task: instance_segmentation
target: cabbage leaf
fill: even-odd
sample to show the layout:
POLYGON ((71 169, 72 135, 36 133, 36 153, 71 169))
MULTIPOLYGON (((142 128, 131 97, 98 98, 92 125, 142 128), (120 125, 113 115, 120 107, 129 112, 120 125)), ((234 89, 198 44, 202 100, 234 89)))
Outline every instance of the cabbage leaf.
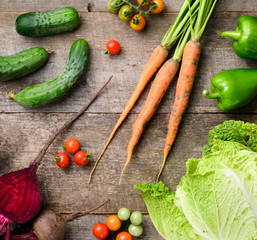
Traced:
POLYGON ((223 141, 219 139, 213 139, 211 148, 209 154, 201 159, 189 159, 187 163, 187 174, 182 179, 174 195, 162 182, 149 184, 138 184, 134 186, 140 189, 144 200, 151 218, 157 230, 167 240, 186 239, 235 240, 250 240, 257 239, 257 153, 253 151, 248 147, 240 143, 236 142, 223 141))

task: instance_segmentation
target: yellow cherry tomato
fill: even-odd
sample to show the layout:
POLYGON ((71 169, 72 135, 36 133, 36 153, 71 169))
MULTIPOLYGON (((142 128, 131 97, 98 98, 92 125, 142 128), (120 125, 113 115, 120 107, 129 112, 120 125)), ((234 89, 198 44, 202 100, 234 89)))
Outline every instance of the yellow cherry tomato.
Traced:
POLYGON ((130 25, 133 30, 138 31, 142 31, 140 30, 144 29, 145 25, 146 25, 146 21, 144 17, 144 16, 141 15, 138 17, 139 14, 135 14, 130 21, 130 25))
POLYGON ((123 5, 120 9, 118 14, 121 20, 126 21, 130 21, 130 20, 132 17, 134 12, 133 8, 132 8, 128 5, 123 5))
POLYGON ((165 6, 164 1, 162 0, 152 0, 150 6, 149 4, 149 8, 153 6, 157 6, 151 10, 151 12, 157 14, 163 11, 165 6))

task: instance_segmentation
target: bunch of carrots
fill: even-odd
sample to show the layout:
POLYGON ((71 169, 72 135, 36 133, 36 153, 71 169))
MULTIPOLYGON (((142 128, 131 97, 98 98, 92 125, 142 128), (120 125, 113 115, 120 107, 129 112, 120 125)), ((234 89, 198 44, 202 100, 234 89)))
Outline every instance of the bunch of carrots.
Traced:
POLYGON ((160 45, 155 48, 150 58, 143 71, 136 87, 129 101, 121 115, 96 162, 94 167, 91 172, 88 183, 90 184, 93 172, 119 127, 123 122, 134 105, 147 84, 152 77, 157 72, 156 76, 153 82, 144 106, 137 119, 134 125, 132 136, 129 142, 127 150, 127 160, 121 174, 119 185, 121 182, 124 171, 131 159, 133 151, 146 125, 152 117, 168 88, 178 71, 182 58, 182 62, 177 83, 175 99, 168 126, 168 131, 164 151, 163 163, 157 178, 158 181, 164 167, 168 155, 175 140, 182 117, 187 107, 194 81, 201 53, 201 47, 200 40, 216 4, 217 0, 185 0, 177 17, 174 23, 165 35, 160 45), (176 45, 173 57, 164 62, 168 56, 169 51, 176 45))

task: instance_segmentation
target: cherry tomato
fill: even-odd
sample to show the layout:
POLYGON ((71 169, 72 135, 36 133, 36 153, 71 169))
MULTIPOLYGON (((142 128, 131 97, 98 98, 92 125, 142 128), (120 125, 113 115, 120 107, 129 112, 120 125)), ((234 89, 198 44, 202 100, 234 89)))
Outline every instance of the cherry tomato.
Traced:
POLYGON ((118 214, 119 219, 123 221, 127 221, 130 217, 130 210, 127 208, 123 207, 119 209, 118 214))
POLYGON ((141 6, 147 6, 150 3, 150 0, 137 0, 138 4, 142 3, 141 6), (142 2, 143 2, 143 3, 142 2))
POLYGON ((106 224, 109 229, 110 230, 112 231, 116 231, 120 229, 121 225, 121 220, 117 217, 118 216, 112 215, 108 217, 106 221, 106 224))
POLYGON ((114 55, 118 54, 120 51, 120 44, 115 40, 111 40, 107 42, 106 46, 107 50, 106 50, 105 54, 109 54, 110 53, 114 55))
POLYGON ((141 224, 143 220, 143 216, 141 212, 137 211, 136 211, 132 213, 130 217, 130 220, 133 225, 139 225, 141 224))
POLYGON ((81 150, 77 152, 76 153, 74 156, 74 160, 76 164, 80 166, 84 166, 87 165, 91 157, 91 154, 89 153, 85 153, 87 152, 81 150))
POLYGON ((109 231, 107 226, 105 224, 101 223, 96 223, 98 224, 95 224, 92 230, 95 237, 99 239, 103 239, 107 238, 108 234, 109 236, 109 231))
POLYGON ((117 235, 116 240, 133 240, 132 236, 127 232, 121 232, 117 235))
POLYGON ((130 23, 131 28, 136 31, 142 31, 140 30, 144 29, 145 25, 146 25, 146 21, 144 17, 141 15, 138 17, 139 14, 135 14, 131 20, 130 23))
POLYGON ((162 0, 152 0, 149 6, 150 7, 154 5, 157 6, 151 10, 151 12, 157 14, 163 11, 165 6, 164 1, 162 0))
POLYGON ((58 167, 59 166, 61 168, 66 168, 70 163, 70 158, 68 154, 63 152, 62 152, 58 154, 57 154, 55 158, 55 161, 58 167))
POLYGON ((121 7, 122 3, 122 0, 109 0, 108 5, 108 9, 113 13, 117 13, 121 7))
POLYGON ((80 148, 80 144, 79 144, 78 140, 77 140, 74 138, 69 138, 66 142, 64 146, 63 147, 68 153, 73 154, 77 152, 80 148))
POLYGON ((134 12, 133 8, 128 5, 124 5, 120 8, 119 12, 119 16, 121 20, 126 21, 130 21, 130 20, 132 17, 134 12))

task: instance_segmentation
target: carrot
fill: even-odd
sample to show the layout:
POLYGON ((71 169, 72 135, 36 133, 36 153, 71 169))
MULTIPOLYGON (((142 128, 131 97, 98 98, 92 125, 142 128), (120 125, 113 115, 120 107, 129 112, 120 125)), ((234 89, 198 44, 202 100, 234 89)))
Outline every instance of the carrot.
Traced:
MULTIPOLYGON (((183 51, 190 36, 191 32, 190 24, 186 24, 181 34, 181 37, 176 49, 172 58, 165 62, 158 72, 154 80, 145 103, 145 104, 136 121, 133 128, 133 133, 128 145, 127 152, 127 160, 121 174, 119 184, 121 184, 123 174, 125 170, 131 159, 134 148, 138 142, 141 135, 146 125, 153 115, 168 88, 168 87, 175 76, 179 68, 179 63, 182 57, 183 51)), ((198 7, 192 14, 192 18, 189 22, 193 21, 194 24, 196 18, 196 14, 198 11, 198 7)))
POLYGON ((136 87, 126 106, 116 124, 104 147, 104 148, 100 154, 91 172, 89 177, 88 184, 90 184, 91 179, 95 169, 97 165, 108 146, 111 141, 117 130, 125 119, 128 114, 136 102, 147 84, 154 74, 159 68, 163 63, 167 57, 169 52, 166 48, 162 47, 162 45, 158 45, 154 50, 148 62, 143 70, 143 71, 136 87))
POLYGON ((168 127, 168 131, 164 151, 164 157, 162 166, 159 174, 156 181, 158 181, 163 169, 169 152, 175 140, 180 122, 181 122, 182 116, 186 109, 188 104, 190 95, 193 85, 198 65, 200 57, 201 49, 201 43, 190 40, 186 45, 184 49, 183 58, 176 89, 175 100, 173 108, 171 113, 169 122, 168 127))
POLYGON ((128 103, 119 119, 114 128, 110 136, 105 145, 103 150, 99 156, 90 174, 88 182, 88 186, 89 186, 92 176, 97 166, 97 165, 108 146, 117 130, 124 120, 136 102, 146 85, 154 74, 160 67, 168 56, 168 52, 174 45, 178 41, 180 41, 179 46, 184 45, 178 50, 176 49, 173 59, 180 61, 182 54, 186 41, 183 40, 185 35, 189 36, 190 31, 188 31, 190 24, 190 18, 194 18, 198 10, 199 6, 201 0, 185 0, 185 1, 174 23, 164 36, 161 45, 157 46, 154 51, 145 68, 142 73, 139 81, 128 103), (175 58, 179 55, 179 59, 175 58), (184 43, 181 44, 181 40, 184 43), (192 3, 192 6, 189 5, 192 3))
POLYGON ((162 165, 156 181, 157 183, 163 170, 166 162, 167 157, 172 146, 175 140, 182 117, 186 109, 188 104, 196 73, 200 57, 201 51, 201 47, 200 40, 206 27, 212 13, 217 2, 217 0, 201 0, 199 10, 195 24, 192 23, 190 27, 191 29, 191 40, 187 42, 186 47, 185 45, 183 56, 182 63, 178 80, 176 92, 174 105, 171 114, 168 126, 168 131, 165 144, 164 151, 164 156, 162 165))
POLYGON ((179 61, 175 60, 172 58, 165 62, 165 63, 160 69, 154 80, 147 98, 145 104, 136 121, 133 128, 133 133, 128 145, 127 152, 128 153, 127 160, 121 174, 119 185, 121 182, 123 173, 129 162, 130 162, 133 150, 139 139, 148 121, 150 120, 158 106, 164 95, 171 81, 177 73, 179 66, 179 61))

